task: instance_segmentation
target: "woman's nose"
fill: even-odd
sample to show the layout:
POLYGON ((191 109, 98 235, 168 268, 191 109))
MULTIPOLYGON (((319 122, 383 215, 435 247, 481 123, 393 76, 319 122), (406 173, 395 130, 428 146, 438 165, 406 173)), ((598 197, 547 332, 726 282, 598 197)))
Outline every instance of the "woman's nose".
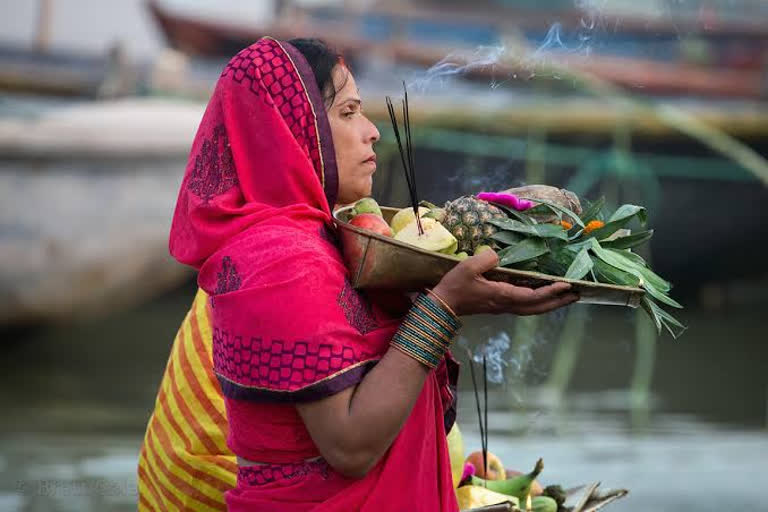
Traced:
POLYGON ((369 124, 369 128, 368 137, 367 139, 374 143, 378 142, 380 138, 380 134, 375 124, 368 119, 366 118, 369 124))

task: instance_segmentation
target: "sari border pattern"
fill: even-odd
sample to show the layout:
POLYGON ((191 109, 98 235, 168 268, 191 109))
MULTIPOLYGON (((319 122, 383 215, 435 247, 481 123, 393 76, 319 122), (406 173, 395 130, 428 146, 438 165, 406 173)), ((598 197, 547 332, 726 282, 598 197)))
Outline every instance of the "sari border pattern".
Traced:
POLYGON ((244 385, 233 381, 216 371, 216 375, 223 393, 227 398, 241 400, 269 403, 294 403, 314 401, 337 393, 360 382, 368 371, 377 363, 379 359, 372 359, 352 365, 323 379, 296 389, 277 389, 266 387, 244 385))

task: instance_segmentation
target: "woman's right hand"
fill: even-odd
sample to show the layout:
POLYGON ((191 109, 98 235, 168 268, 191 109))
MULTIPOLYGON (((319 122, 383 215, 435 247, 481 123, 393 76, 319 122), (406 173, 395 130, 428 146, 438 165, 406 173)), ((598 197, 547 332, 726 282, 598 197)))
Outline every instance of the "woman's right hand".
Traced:
POLYGON ((498 266, 498 255, 492 250, 486 250, 462 261, 446 274, 434 288, 435 294, 445 301, 457 315, 488 314, 510 313, 520 315, 533 315, 545 313, 570 304, 578 300, 578 293, 572 292, 570 283, 560 282, 534 289, 485 279, 482 274, 498 266))

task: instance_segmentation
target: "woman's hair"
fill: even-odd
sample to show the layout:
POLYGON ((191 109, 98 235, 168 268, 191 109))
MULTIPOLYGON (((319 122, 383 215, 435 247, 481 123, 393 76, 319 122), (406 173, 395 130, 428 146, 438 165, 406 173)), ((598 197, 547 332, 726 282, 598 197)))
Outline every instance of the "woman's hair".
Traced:
POLYGON ((333 80, 332 71, 337 64, 344 64, 343 57, 338 53, 332 49, 323 41, 319 39, 309 38, 298 38, 287 41, 293 46, 304 56, 313 72, 319 89, 321 92, 326 108, 333 104, 337 91, 334 85, 333 80))

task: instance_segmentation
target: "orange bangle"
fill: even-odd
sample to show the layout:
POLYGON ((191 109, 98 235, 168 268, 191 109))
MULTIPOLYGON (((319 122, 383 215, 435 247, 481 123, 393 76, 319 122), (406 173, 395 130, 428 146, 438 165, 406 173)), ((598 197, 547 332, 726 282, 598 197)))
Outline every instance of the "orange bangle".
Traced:
POLYGON ((447 311, 451 313, 455 318, 458 318, 458 316, 450 306, 433 290, 428 288, 425 288, 426 292, 431 295, 435 297, 447 311))

